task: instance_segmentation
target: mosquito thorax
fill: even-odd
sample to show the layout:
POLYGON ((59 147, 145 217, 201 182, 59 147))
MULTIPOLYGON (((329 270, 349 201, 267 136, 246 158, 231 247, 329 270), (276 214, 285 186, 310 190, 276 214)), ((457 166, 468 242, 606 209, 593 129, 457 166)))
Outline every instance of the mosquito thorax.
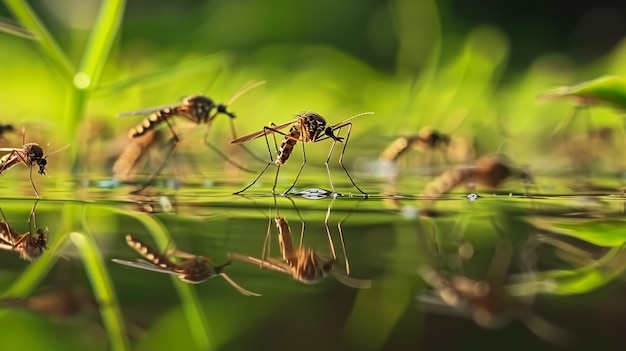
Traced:
POLYGON ((210 112, 215 106, 215 104, 212 99, 202 95, 194 95, 184 99, 184 104, 188 105, 193 115, 200 119, 204 119, 208 117, 210 112))

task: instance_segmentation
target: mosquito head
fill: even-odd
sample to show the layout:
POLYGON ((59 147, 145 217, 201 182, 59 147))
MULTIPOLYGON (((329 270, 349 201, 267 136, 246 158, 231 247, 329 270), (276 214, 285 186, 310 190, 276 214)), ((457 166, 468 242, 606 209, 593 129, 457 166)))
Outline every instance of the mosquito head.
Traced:
POLYGON ((328 126, 329 127, 326 127, 324 132, 327 136, 335 141, 340 142, 341 142, 345 139, 342 137, 338 137, 335 135, 333 130, 332 127, 328 126))
POLYGON ((214 268, 215 274, 221 274, 226 266, 228 266, 232 264, 232 260, 230 260, 221 265, 217 266, 214 268))
POLYGON ((45 168, 47 164, 47 160, 44 154, 44 150, 38 144, 34 143, 28 143, 23 146, 23 148, 27 154, 27 158, 31 166, 35 164, 39 166, 39 170, 38 173, 42 175, 45 174, 45 168))
POLYGON ((220 113, 228 115, 231 118, 235 118, 236 116, 235 114, 227 110, 227 105, 221 103, 217 105, 217 111, 218 115, 220 113))
POLYGON ((36 162, 39 167, 38 174, 43 175, 45 175, 46 167, 47 163, 47 159, 44 157, 40 159, 36 161, 36 162))
POLYGON ((442 145, 448 145, 450 142, 450 136, 446 134, 440 132, 429 127, 422 127, 418 133, 418 139, 421 141, 426 143, 429 147, 433 148, 442 145))
POLYGON ((45 229, 37 228, 36 229, 37 236, 36 241, 36 246, 37 246, 43 249, 48 249, 47 243, 48 241, 48 228, 45 229))

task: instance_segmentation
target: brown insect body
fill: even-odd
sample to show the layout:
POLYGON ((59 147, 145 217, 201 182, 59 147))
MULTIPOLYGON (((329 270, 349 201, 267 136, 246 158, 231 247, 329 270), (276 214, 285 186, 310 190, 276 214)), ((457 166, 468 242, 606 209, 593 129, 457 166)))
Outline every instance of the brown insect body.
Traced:
POLYGON ((47 164, 47 160, 43 150, 37 143, 25 143, 21 149, 11 149, 10 153, 3 155, 0 159, 0 174, 10 168, 19 163, 24 163, 26 167, 31 167, 35 165, 39 166, 38 174, 45 175, 45 168, 47 164))
POLYGON ((214 265, 209 259, 201 256, 197 256, 189 258, 179 263, 174 262, 164 255, 156 251, 140 240, 127 235, 126 240, 129 245, 147 259, 153 264, 177 275, 179 279, 188 283, 200 283, 205 281, 217 274, 213 269, 214 265))
POLYGON ((356 288, 369 288, 371 285, 371 281, 354 279, 333 270, 333 266, 336 261, 333 250, 333 257, 328 259, 323 258, 311 249, 304 247, 294 248, 291 237, 291 231, 287 222, 283 217, 277 216, 274 220, 278 229, 278 237, 281 253, 283 258, 282 260, 265 256, 265 251, 261 259, 234 253, 229 253, 229 257, 238 260, 254 264, 263 268, 267 268, 290 275, 296 280, 306 284, 314 284, 319 282, 331 272, 342 283, 348 286, 356 288))
MULTIPOLYGON (((242 193, 256 183, 272 163, 278 166, 275 181, 272 189, 272 193, 274 192, 280 166, 287 161, 295 146, 299 142, 305 143, 310 142, 316 142, 327 139, 332 139, 333 143, 330 152, 326 161, 326 166, 333 191, 335 191, 328 164, 334 150, 336 142, 345 142, 339 159, 339 163, 355 188, 364 195, 367 196, 354 182, 343 163, 343 157, 349 138, 352 126, 351 120, 362 115, 371 114, 370 112, 362 113, 351 117, 335 125, 329 126, 324 118, 320 115, 314 112, 303 112, 295 116, 297 121, 291 121, 278 125, 266 126, 261 130, 235 139, 230 142, 232 144, 240 144, 264 136, 266 140, 271 161, 263 168, 256 178, 247 186, 234 194, 242 193), (283 139, 277 153, 277 158, 274 162, 267 138, 267 134, 278 133, 284 135, 283 139), (346 127, 349 129, 345 138, 336 136, 334 131, 346 127), (289 127, 289 133, 280 132, 280 130, 289 127)), ((295 185, 306 163, 306 154, 303 146, 303 162, 293 183, 290 188, 285 191, 286 195, 295 185)))
POLYGON ((391 162, 395 162, 402 155, 408 151, 412 147, 424 151, 431 151, 435 149, 445 147, 449 145, 451 140, 450 136, 439 132, 428 127, 423 127, 417 134, 402 136, 393 141, 381 154, 379 157, 380 160, 391 162))
POLYGON ((275 164, 279 166, 285 163, 288 159, 298 141, 305 143, 308 142, 315 142, 320 136, 327 135, 332 135, 332 131, 327 132, 327 122, 322 116, 314 112, 303 112, 297 116, 298 120, 294 122, 290 129, 288 134, 284 137, 277 152, 277 157, 275 164))
POLYGON ((302 247, 295 249, 292 242, 290 228, 287 222, 283 217, 277 216, 275 220, 279 235, 279 243, 281 252, 284 260, 287 264, 292 277, 302 282, 309 284, 313 284, 318 282, 329 273, 335 260, 334 259, 324 260, 312 250, 309 248, 302 247))
POLYGON ((122 181, 131 180, 134 176, 134 172, 141 160, 145 157, 149 150, 159 144, 164 138, 163 133, 158 130, 152 130, 148 132, 144 132, 141 136, 134 137, 124 149, 115 162, 113 166, 113 172, 116 178, 122 181))
MULTIPOLYGON (((194 95, 184 98, 180 105, 165 107, 154 110, 147 118, 143 120, 141 124, 132 129, 129 133, 129 137, 134 138, 138 137, 153 129, 173 116, 178 116, 183 117, 194 123, 199 124, 208 123, 219 113, 223 113, 233 118, 236 116, 232 113, 227 111, 225 105, 221 104, 215 104, 212 99, 201 95, 194 95), (215 114, 210 113, 216 108, 215 114)), ((138 111, 129 114, 141 114, 146 111, 138 111)))
POLYGON ((135 238, 127 234, 125 238, 128 245, 150 261, 138 260, 133 262, 117 259, 113 259, 114 262, 129 266, 163 273, 174 274, 182 281, 187 283, 196 284, 201 283, 217 275, 221 276, 230 284, 241 293, 247 296, 261 296, 239 286, 223 272, 223 268, 233 263, 229 261, 221 265, 217 266, 208 258, 201 256, 196 256, 186 253, 178 251, 173 251, 172 255, 185 259, 179 263, 174 262, 165 255, 158 252, 140 240, 135 238))
POLYGON ((0 224, 0 249, 10 250, 18 253, 23 260, 33 261, 39 258, 47 247, 47 232, 39 228, 36 229, 37 236, 35 237, 32 233, 28 232, 23 234, 19 234, 12 229, 7 222, 1 221, 0 224))
POLYGON ((502 160, 496 157, 487 156, 478 160, 474 165, 458 167, 447 171, 428 184, 424 192, 424 196, 431 198, 439 197, 462 184, 477 183, 493 189, 498 187, 510 177, 515 176, 523 180, 529 180, 530 176, 524 171, 513 168, 502 160))

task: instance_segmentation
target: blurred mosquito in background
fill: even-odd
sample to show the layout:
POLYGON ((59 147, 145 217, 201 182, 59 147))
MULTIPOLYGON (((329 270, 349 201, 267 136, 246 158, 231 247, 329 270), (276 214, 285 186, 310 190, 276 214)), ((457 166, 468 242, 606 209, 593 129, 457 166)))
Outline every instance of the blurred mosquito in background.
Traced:
POLYGON ((244 295, 249 296, 261 296, 243 288, 233 281, 227 274, 223 272, 224 267, 230 265, 233 261, 229 261, 221 265, 217 266, 208 258, 201 256, 197 256, 177 250, 169 250, 163 255, 142 241, 128 234, 125 238, 128 245, 148 260, 139 259, 135 261, 129 261, 118 259, 113 259, 113 262, 137 268, 175 275, 182 281, 187 283, 196 284, 206 281, 218 275, 224 278, 227 282, 244 295), (177 263, 171 260, 168 256, 181 258, 184 260, 177 263))
POLYGON ((0 213, 2 216, 2 221, 0 221, 0 249, 18 253, 23 260, 34 261, 42 255, 44 250, 48 249, 47 245, 48 241, 48 232, 47 227, 45 230, 38 227, 36 221, 36 207, 39 200, 36 200, 30 213, 28 220, 29 231, 23 234, 17 233, 9 224, 4 213, 0 207, 0 213), (35 229, 35 234, 33 234, 30 223, 32 218, 35 229))
MULTIPOLYGON (((131 129, 129 133, 129 138, 138 138, 153 130, 163 123, 167 125, 172 134, 172 145, 162 163, 150 177, 148 181, 139 188, 131 193, 138 193, 150 186, 161 173, 172 156, 181 140, 172 125, 170 121, 173 117, 178 116, 198 125, 205 124, 208 126, 204 136, 204 143, 226 161, 247 172, 253 172, 238 164, 233 161, 216 147, 208 141, 208 136, 213 120, 220 114, 228 115, 231 125, 231 130, 234 138, 236 137, 236 133, 233 120, 237 115, 227 109, 235 100, 250 90, 266 83, 262 81, 257 83, 251 82, 246 84, 230 98, 226 104, 214 102, 211 98, 201 95, 192 95, 185 97, 181 103, 172 105, 152 108, 119 114, 118 117, 143 115, 150 115, 142 121, 142 123, 131 129)), ((243 147, 245 151, 257 159, 261 160, 245 147, 243 147)))
POLYGON ((296 280, 308 284, 314 284, 319 282, 330 273, 341 283, 347 286, 360 289, 371 288, 371 280, 356 279, 349 276, 349 265, 340 225, 341 242, 345 259, 346 273, 342 272, 336 269, 335 265, 337 258, 330 230, 328 224, 332 202, 328 208, 325 224, 332 258, 325 258, 310 248, 303 246, 304 226, 304 221, 300 215, 302 222, 300 237, 300 242, 297 248, 293 245, 290 226, 285 218, 279 215, 277 207, 276 217, 273 218, 278 232, 278 238, 282 259, 269 257, 271 242, 271 218, 268 226, 261 257, 257 258, 236 253, 229 253, 229 258, 258 265, 262 269, 267 268, 279 272, 286 273, 296 280))
POLYGON ((15 130, 12 124, 0 124, 0 145, 4 145, 2 144, 6 143, 6 139, 4 136, 5 133, 12 132, 15 130))
POLYGON ((306 163, 305 143, 310 142, 317 142, 328 139, 332 139, 333 143, 325 163, 333 192, 336 192, 332 179, 328 162, 329 162, 337 142, 343 142, 344 144, 339 161, 339 163, 345 172, 354 187, 365 196, 369 195, 358 187, 351 177, 343 163, 343 158, 349 139, 352 127, 352 120, 360 116, 372 114, 374 112, 366 112, 358 114, 334 125, 328 125, 324 117, 314 112, 303 112, 296 115, 295 120, 278 125, 265 126, 262 130, 246 135, 231 141, 231 144, 239 144, 264 136, 266 140, 270 160, 255 179, 247 186, 234 194, 242 193, 256 183, 259 179, 273 163, 277 166, 276 174, 272 190, 274 194, 281 165, 285 164, 289 158, 297 142, 302 142, 303 161, 293 183, 283 194, 287 194, 295 185, 306 163), (271 149, 266 135, 276 133, 285 136, 277 150, 276 160, 273 159, 271 149), (336 135, 335 132, 345 127, 349 128, 345 138, 336 135), (290 127, 287 133, 282 132, 279 130, 290 127))

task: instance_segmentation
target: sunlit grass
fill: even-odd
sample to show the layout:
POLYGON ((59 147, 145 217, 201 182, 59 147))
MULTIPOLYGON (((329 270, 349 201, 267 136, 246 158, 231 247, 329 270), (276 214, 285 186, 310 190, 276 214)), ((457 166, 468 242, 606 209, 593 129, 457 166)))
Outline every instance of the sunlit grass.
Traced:
POLYGON ((104 325, 107 330, 112 350, 129 350, 129 344, 126 329, 124 325, 124 320, 118 302, 113 285, 96 242, 90 237, 80 233, 74 232, 69 234, 71 239, 78 249, 81 256, 95 296, 98 300, 100 305, 100 311, 104 325))

